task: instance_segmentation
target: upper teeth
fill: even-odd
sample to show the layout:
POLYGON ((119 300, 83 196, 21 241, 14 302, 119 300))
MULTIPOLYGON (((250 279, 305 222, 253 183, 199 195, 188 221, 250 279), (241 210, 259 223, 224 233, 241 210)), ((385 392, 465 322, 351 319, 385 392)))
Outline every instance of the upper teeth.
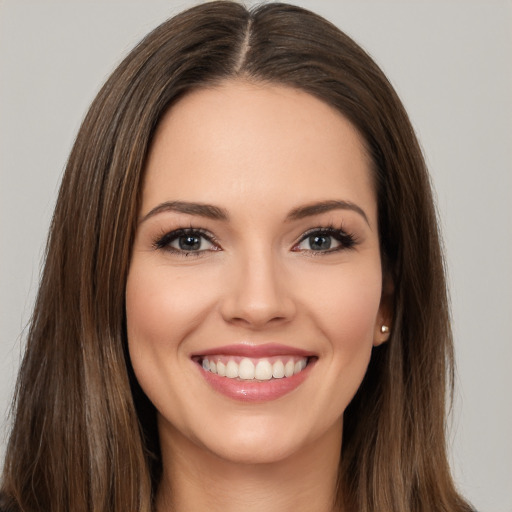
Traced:
POLYGON ((248 358, 243 358, 238 361, 232 358, 203 358, 202 363, 203 369, 224 377, 233 378, 239 378, 245 380, 269 380, 272 378, 280 379, 278 378, 289 377, 302 371, 307 366, 307 358, 288 358, 285 364, 282 359, 278 358, 272 362, 267 359, 252 360, 248 358))

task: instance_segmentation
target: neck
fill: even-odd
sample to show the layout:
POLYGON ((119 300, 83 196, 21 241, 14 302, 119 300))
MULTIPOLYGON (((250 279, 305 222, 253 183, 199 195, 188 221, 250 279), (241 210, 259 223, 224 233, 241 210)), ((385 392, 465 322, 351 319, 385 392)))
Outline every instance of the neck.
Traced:
POLYGON ((163 464, 164 471, 157 498, 157 512, 221 512, 254 512, 264 510, 268 512, 310 512, 314 506, 315 512, 333 512, 335 505, 339 459, 341 447, 341 427, 337 425, 324 437, 303 448, 300 452, 278 461, 267 463, 247 464, 226 460, 198 446, 174 430, 161 436, 163 464))

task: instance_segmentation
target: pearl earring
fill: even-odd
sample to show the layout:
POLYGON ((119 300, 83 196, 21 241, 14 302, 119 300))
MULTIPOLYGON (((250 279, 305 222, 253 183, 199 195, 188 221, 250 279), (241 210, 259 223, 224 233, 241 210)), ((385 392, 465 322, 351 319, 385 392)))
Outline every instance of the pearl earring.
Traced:
POLYGON ((382 334, 386 334, 389 333, 389 327, 385 325, 382 325, 380 328, 380 330, 382 334))

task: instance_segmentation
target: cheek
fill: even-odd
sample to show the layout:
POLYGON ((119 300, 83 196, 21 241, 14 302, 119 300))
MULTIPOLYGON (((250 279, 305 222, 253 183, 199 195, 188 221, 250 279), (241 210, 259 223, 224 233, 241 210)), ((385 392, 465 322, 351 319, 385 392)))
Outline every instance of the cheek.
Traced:
POLYGON ((197 273, 195 278, 191 279, 191 272, 186 276, 163 265, 147 261, 142 254, 136 254, 132 261, 126 287, 126 308, 128 347, 132 365, 139 384, 158 410, 167 411, 171 403, 175 407, 179 402, 176 383, 185 378, 190 370, 189 365, 183 365, 184 358, 188 361, 183 342, 191 331, 203 322, 212 304, 212 298, 200 287, 201 275, 197 273))
POLYGON ((362 382, 370 360, 374 341, 375 326, 378 316, 380 302, 382 277, 379 259, 368 265, 333 269, 324 274, 317 274, 315 287, 310 287, 309 299, 310 310, 323 339, 328 342, 322 345, 322 356, 327 364, 325 373, 319 381, 318 386, 326 385, 329 390, 326 394, 328 401, 322 405, 329 408, 333 415, 342 414, 362 382))
POLYGON ((127 281, 126 292, 126 308, 128 347, 131 361, 135 374, 142 388, 153 403, 159 410, 168 406, 167 402, 176 403, 175 390, 170 377, 184 378, 183 372, 190 371, 187 366, 180 363, 186 355, 182 343, 193 329, 202 322, 212 299, 203 293, 198 281, 187 279, 161 265, 146 265, 144 259, 134 257, 127 281))
POLYGON ((198 286, 200 279, 190 279, 190 272, 185 276, 175 272, 166 272, 165 267, 153 266, 145 266, 134 261, 129 273, 126 290, 126 307, 128 334, 129 342, 135 342, 154 343, 168 345, 176 345, 189 329, 193 329, 204 317, 212 298, 207 295, 205 287, 198 286))
POLYGON ((156 275, 148 271, 135 259, 130 269, 126 287, 126 312, 128 345, 131 362, 138 380, 145 392, 151 395, 151 387, 146 384, 152 380, 147 377, 152 374, 156 377, 161 371, 158 365, 162 353, 174 353, 173 341, 170 335, 172 331, 173 319, 168 313, 174 307, 172 294, 166 293, 165 283, 160 279, 156 279, 156 275))
POLYGON ((379 309, 381 293, 381 278, 380 267, 365 272, 346 275, 338 280, 336 289, 337 293, 330 294, 330 301, 326 303, 319 322, 330 342, 331 350, 330 380, 333 384, 331 391, 331 406, 342 414, 359 388, 366 373, 371 356, 374 341, 375 325, 379 309))
POLYGON ((323 276, 316 276, 316 282, 314 287, 310 287, 308 301, 320 327, 331 341, 333 345, 338 345, 356 349, 361 346, 373 343, 374 330, 380 305, 382 276, 379 261, 375 265, 367 266, 361 269, 353 268, 344 272, 340 271, 327 273, 323 276))

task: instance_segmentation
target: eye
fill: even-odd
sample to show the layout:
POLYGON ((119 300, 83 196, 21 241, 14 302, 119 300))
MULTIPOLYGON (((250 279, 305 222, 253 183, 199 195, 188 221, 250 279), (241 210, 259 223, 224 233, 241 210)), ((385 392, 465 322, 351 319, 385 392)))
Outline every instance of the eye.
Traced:
POLYGON ((218 246, 214 244, 212 236, 198 229, 178 229, 164 235, 155 242, 154 246, 158 249, 163 249, 172 252, 187 255, 194 253, 200 253, 205 251, 218 250, 218 246))
POLYGON ((335 247, 340 243, 334 240, 332 236, 322 233, 318 233, 309 236, 299 244, 299 248, 309 250, 317 251, 321 251, 330 250, 333 246, 335 247))
POLYGON ((193 234, 189 234, 185 235, 182 235, 172 241, 168 246, 185 251, 198 251, 208 249, 213 245, 201 235, 193 234))
POLYGON ((305 233, 297 245, 292 249, 296 251, 309 251, 315 253, 323 252, 324 253, 333 252, 353 247, 356 242, 355 237, 341 229, 329 227, 330 228, 316 228, 305 233))

